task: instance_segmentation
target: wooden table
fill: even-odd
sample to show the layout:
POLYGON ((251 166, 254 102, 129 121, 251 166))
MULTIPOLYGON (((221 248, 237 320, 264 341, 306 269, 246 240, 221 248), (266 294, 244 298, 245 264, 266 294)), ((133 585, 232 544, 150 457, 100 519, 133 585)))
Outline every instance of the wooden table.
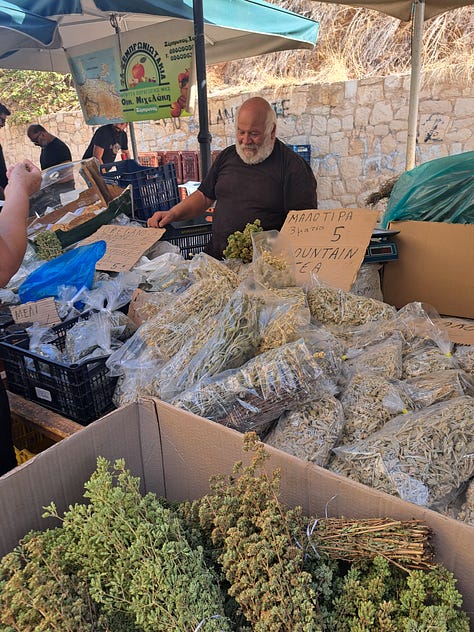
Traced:
POLYGON ((12 420, 17 420, 26 424, 39 432, 54 442, 57 442, 83 429, 83 426, 48 409, 36 403, 29 401, 18 395, 7 391, 10 405, 12 420))

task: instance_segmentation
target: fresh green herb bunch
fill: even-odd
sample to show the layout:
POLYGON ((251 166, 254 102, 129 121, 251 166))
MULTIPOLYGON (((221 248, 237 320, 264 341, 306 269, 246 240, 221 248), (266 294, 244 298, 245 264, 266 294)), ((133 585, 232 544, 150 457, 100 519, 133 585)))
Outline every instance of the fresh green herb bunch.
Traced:
MULTIPOLYGON (((106 459, 99 457, 96 470, 85 486, 85 496, 90 503, 72 505, 63 517, 63 531, 68 535, 69 545, 64 552, 65 559, 75 567, 79 567, 89 583, 91 596, 108 615, 120 610, 133 616, 136 624, 146 632, 189 632, 205 621, 201 628, 205 632, 228 629, 223 615, 223 598, 215 577, 204 563, 202 550, 192 550, 185 537, 179 519, 152 494, 141 495, 139 487, 140 481, 126 470, 123 460, 117 460, 112 471, 106 459)), ((47 509, 47 515, 60 518, 53 503, 47 509)))
POLYGON ((226 249, 222 252, 225 259, 239 259, 244 263, 251 263, 253 256, 253 251, 251 234, 255 232, 262 232, 263 230, 260 219, 256 219, 253 223, 247 223, 243 231, 236 231, 228 237, 226 249))
POLYGON ((410 632, 469 632, 469 619, 460 609, 462 599, 455 587, 455 580, 452 574, 442 566, 436 566, 426 570, 413 570, 408 573, 392 564, 382 557, 377 557, 373 561, 359 562, 353 564, 343 572, 334 584, 332 597, 323 607, 326 616, 324 630, 330 632, 410 632))
POLYGON ((248 433, 244 439, 248 449, 253 449, 255 454, 249 466, 244 468, 242 463, 237 463, 232 477, 219 476, 213 479, 211 487, 213 493, 183 507, 183 520, 188 520, 190 528, 197 528, 192 519, 199 515, 199 528, 209 535, 211 542, 218 552, 217 559, 229 584, 228 592, 239 605, 245 617, 255 632, 314 632, 321 630, 321 615, 318 608, 318 594, 322 589, 304 568, 304 551, 297 540, 301 509, 286 509, 279 500, 280 477, 277 471, 270 476, 264 473, 263 466, 267 457, 263 445, 256 442, 256 433, 248 433))
POLYGON ((39 258, 46 261, 53 259, 63 254, 63 249, 58 237, 54 232, 46 230, 38 234, 35 239, 35 247, 39 258))
POLYGON ((140 628, 135 627, 132 620, 123 613, 118 612, 108 616, 103 615, 91 597, 88 582, 81 575, 79 569, 64 560, 64 549, 69 545, 68 537, 60 527, 40 532, 30 532, 14 550, 3 558, 0 565, 0 631, 5 632, 19 631, 24 632, 56 631, 60 632, 141 632, 140 628))

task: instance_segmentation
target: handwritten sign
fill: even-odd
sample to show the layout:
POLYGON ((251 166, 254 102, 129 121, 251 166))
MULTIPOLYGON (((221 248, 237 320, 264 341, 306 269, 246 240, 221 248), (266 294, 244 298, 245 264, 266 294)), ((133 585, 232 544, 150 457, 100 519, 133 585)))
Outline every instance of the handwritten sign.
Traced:
POLYGON ((139 260, 141 256, 145 253, 161 238, 165 231, 164 229, 152 229, 137 227, 114 225, 103 225, 94 234, 81 242, 81 244, 89 244, 99 240, 104 240, 106 243, 106 250, 105 255, 96 263, 96 269, 101 271, 116 272, 129 271, 139 260))
POLYGON ((474 320, 454 317, 441 317, 438 322, 447 332, 452 342, 464 345, 474 345, 474 320))
POLYGON ((38 323, 42 325, 52 325, 60 323, 61 321, 57 310, 55 301, 53 297, 48 297, 38 301, 25 303, 17 306, 11 306, 10 309, 14 323, 38 323))
POLYGON ((378 219, 378 212, 367 209, 338 208, 340 209, 290 211, 280 232, 290 241, 294 250, 297 274, 297 284, 303 285, 310 281, 313 274, 329 285, 346 290, 350 290, 365 255, 372 234, 378 219))

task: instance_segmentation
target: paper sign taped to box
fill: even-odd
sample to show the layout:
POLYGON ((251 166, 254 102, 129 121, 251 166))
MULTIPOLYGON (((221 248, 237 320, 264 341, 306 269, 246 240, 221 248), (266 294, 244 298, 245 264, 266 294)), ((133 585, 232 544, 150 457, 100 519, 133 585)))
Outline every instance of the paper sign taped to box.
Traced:
POLYGON ((315 209, 311 210, 290 211, 280 232, 289 240, 294 250, 298 285, 303 285, 309 282, 313 273, 320 280, 330 285, 347 291, 350 290, 365 256, 366 250, 378 219, 378 212, 367 209, 352 208, 341 208, 337 209, 323 210, 315 209))
POLYGON ((10 309, 14 323, 38 323, 42 325, 54 325, 61 322, 56 306, 55 300, 52 296, 33 302, 29 302, 16 306, 11 306, 10 309))
POLYGON ((106 251, 104 256, 96 263, 96 270, 111 272, 122 272, 131 270, 141 257, 144 254, 161 238, 166 229, 149 229, 138 227, 114 225, 103 225, 94 234, 81 242, 81 244, 87 244, 102 240, 106 241, 106 251))

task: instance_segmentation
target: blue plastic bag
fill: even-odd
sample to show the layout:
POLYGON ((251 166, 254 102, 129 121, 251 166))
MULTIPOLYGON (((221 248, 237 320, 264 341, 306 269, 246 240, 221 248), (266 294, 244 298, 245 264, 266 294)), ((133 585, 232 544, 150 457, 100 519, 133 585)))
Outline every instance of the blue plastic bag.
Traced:
POLYGON ((94 243, 77 247, 47 262, 32 272, 26 279, 19 288, 18 293, 22 303, 39 300, 48 297, 58 298, 60 286, 75 286, 78 290, 83 287, 91 288, 94 278, 96 263, 104 256, 106 249, 106 243, 103 239, 94 243))
POLYGON ((386 228, 391 221, 402 221, 406 220, 427 221, 470 224, 474 223, 474 151, 464 153, 432 160, 402 174, 393 187, 386 210, 381 221, 382 228, 386 228))

